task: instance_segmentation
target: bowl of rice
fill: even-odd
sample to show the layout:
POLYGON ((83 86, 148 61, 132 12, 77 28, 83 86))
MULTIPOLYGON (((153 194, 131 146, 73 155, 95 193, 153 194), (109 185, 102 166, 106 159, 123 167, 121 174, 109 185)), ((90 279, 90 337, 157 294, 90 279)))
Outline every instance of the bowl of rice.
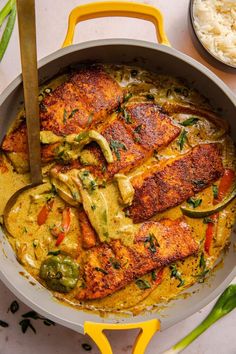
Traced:
POLYGON ((198 40, 207 52, 218 61, 229 67, 236 69, 236 0, 191 0, 190 5, 190 16, 193 29, 198 40))

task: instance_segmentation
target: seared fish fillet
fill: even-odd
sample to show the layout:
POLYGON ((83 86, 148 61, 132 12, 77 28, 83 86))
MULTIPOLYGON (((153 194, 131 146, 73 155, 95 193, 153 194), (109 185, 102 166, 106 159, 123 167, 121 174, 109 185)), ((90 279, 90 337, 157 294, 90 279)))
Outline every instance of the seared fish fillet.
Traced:
MULTIPOLYGON (((78 133, 95 125, 99 122, 105 120, 108 114, 117 108, 123 100, 123 90, 115 80, 108 74, 104 70, 101 66, 91 66, 93 67, 83 68, 71 76, 69 80, 59 86, 51 93, 46 96, 40 103, 40 117, 42 130, 49 130, 58 135, 66 135, 72 133, 78 133)), ((5 137, 2 146, 3 150, 10 152, 23 152, 27 153, 27 139, 26 126, 24 122, 5 137)))
POLYGON ((224 172, 220 150, 218 144, 202 144, 195 147, 189 152, 169 162, 165 166, 160 167, 148 174, 141 175, 132 181, 133 186, 135 190, 134 198, 131 206, 127 208, 130 216, 136 224, 148 219, 157 213, 173 207, 181 203, 191 196, 207 187, 222 176, 224 172))
MULTIPOLYGON (((85 166, 90 172, 99 177, 109 179, 119 172, 128 172, 139 165, 150 157, 155 149, 160 149, 166 146, 177 137, 181 129, 173 124, 169 116, 163 113, 158 105, 146 103, 134 103, 127 106, 124 111, 119 114, 118 117, 99 130, 109 143, 113 153, 114 163, 107 164, 99 148, 96 144, 92 144, 86 148, 95 157, 97 162, 96 166, 85 166), (101 172, 103 167, 105 167, 105 171, 101 172)), ((80 168, 79 162, 76 167, 80 168)))
POLYGON ((147 222, 142 225, 135 239, 134 243, 131 247, 125 246, 118 240, 114 240, 107 244, 103 244, 88 251, 84 261, 83 276, 85 283, 85 287, 77 294, 76 298, 81 300, 88 299, 96 299, 101 298, 113 293, 139 277, 157 268, 165 266, 171 263, 197 253, 198 249, 198 245, 192 237, 192 231, 186 223, 183 218, 174 221, 166 219, 159 222, 147 222))

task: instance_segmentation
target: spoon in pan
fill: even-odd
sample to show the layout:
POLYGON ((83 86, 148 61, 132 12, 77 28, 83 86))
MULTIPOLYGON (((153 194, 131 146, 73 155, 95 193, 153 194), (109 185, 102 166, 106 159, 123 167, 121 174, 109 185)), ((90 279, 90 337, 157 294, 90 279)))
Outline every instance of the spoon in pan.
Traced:
POLYGON ((31 183, 14 193, 8 201, 5 207, 3 215, 4 221, 4 225, 9 233, 9 227, 7 219, 9 212, 15 203, 18 197, 22 192, 39 184, 43 183, 41 165, 40 138, 39 104, 38 101, 38 77, 37 64, 36 41, 35 10, 35 5, 34 0, 17 0, 17 7, 18 21, 20 45, 22 71, 24 94, 24 101, 26 117, 29 160, 31 183))

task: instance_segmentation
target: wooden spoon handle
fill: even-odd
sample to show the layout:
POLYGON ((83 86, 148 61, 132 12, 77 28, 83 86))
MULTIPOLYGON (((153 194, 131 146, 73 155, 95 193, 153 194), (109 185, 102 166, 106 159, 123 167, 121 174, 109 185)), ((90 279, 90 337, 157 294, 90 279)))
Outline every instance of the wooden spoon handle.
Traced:
POLYGON ((38 78, 37 63, 36 40, 35 13, 35 5, 34 0, 17 0, 17 6, 18 20, 20 44, 21 58, 24 93, 24 99, 26 115, 28 141, 29 159, 31 178, 31 184, 37 184, 42 183, 41 161, 40 142, 40 127, 39 114, 38 91, 38 78))

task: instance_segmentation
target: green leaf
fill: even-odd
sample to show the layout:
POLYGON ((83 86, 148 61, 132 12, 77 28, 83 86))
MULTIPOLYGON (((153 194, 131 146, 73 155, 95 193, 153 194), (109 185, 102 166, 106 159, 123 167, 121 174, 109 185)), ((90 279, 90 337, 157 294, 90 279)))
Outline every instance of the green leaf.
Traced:
POLYGON ((201 253, 199 264, 200 267, 204 269, 205 269, 206 265, 206 262, 204 257, 204 253, 201 253))
POLYGON ((121 268, 121 264, 119 263, 117 259, 111 257, 109 260, 113 268, 118 270, 119 269, 121 268))
POLYGON ((127 111, 125 108, 121 110, 122 114, 122 118, 124 119, 127 124, 132 124, 133 122, 131 116, 127 111))
POLYGON ((134 95, 131 93, 127 93, 124 97, 124 102, 126 102, 134 95))
POLYGON ((215 200, 216 199, 218 198, 218 186, 216 185, 212 185, 213 196, 215 200))
POLYGON ((95 267, 95 270, 100 272, 104 274, 105 275, 109 274, 108 273, 107 271, 99 267, 95 267))
POLYGON ((173 277, 178 280, 179 280, 180 283, 176 286, 179 287, 180 287, 184 285, 185 283, 186 282, 182 279, 181 274, 177 269, 176 265, 175 264, 171 264, 173 265, 169 265, 171 266, 169 267, 171 271, 171 278, 173 277))
POLYGON ((153 94, 147 94, 146 97, 148 100, 154 100, 155 98, 153 94))
POLYGON ((206 224, 211 223, 215 223, 215 221, 209 217, 206 217, 203 219, 203 223, 206 224))
POLYGON ((73 118, 73 117, 78 110, 79 112, 79 109, 75 109, 73 110, 72 110, 68 118, 69 119, 73 118))
POLYGON ((110 142, 110 146, 111 150, 113 150, 117 158, 117 160, 121 161, 120 160, 120 151, 119 151, 120 149, 125 150, 127 151, 127 147, 121 142, 117 140, 111 140, 110 142))
POLYGON ((184 128, 180 134, 178 141, 178 143, 180 150, 182 150, 186 141, 187 141, 187 132, 184 128))
POLYGON ((199 121, 199 118, 195 117, 191 117, 187 119, 181 123, 179 124, 186 127, 187 126, 191 126, 195 124, 199 121))
POLYGON ((147 280, 139 279, 135 281, 135 284, 140 288, 138 289, 145 290, 151 288, 151 286, 147 280))
POLYGON ((65 124, 67 120, 67 113, 66 109, 64 109, 63 114, 63 124, 65 124))
POLYGON ((195 199, 191 197, 192 198, 188 198, 187 203, 189 204, 194 208, 195 208, 201 205, 202 201, 202 199, 195 199))
POLYGON ((47 255, 52 255, 56 256, 60 254, 62 252, 59 250, 55 250, 53 251, 49 251, 47 255))

